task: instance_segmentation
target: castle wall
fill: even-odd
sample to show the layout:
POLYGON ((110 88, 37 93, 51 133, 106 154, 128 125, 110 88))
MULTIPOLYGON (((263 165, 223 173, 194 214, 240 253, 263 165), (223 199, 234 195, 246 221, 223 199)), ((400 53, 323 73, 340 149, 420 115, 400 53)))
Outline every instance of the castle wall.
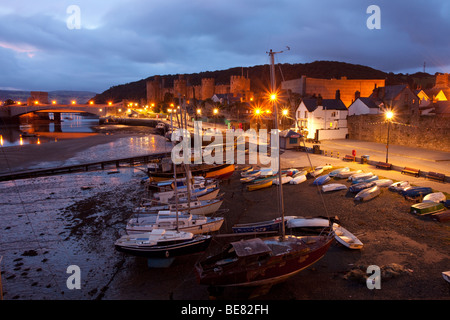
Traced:
POLYGON ((336 91, 340 90, 340 98, 348 108, 355 99, 355 94, 358 90, 361 97, 369 97, 375 87, 385 87, 385 79, 372 79, 368 80, 364 79, 347 79, 344 77, 340 79, 323 79, 307 78, 306 76, 306 83, 304 91, 300 94, 309 95, 316 94, 316 95, 320 94, 323 99, 334 99, 336 96, 336 91))
MULTIPOLYGON (((450 122, 447 117, 433 116, 424 116, 418 117, 403 115, 399 115, 395 117, 395 122, 391 124, 390 131, 390 143, 392 144, 450 152, 450 122)), ((349 139, 361 140, 382 143, 387 143, 387 124, 384 120, 384 114, 378 115, 358 115, 348 116, 347 121, 349 132, 349 139)))

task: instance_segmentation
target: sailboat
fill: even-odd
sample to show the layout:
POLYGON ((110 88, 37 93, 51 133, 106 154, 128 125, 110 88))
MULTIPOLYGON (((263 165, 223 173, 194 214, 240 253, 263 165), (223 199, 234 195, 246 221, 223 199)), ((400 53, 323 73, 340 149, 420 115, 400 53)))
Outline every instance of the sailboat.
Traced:
MULTIPOLYGON (((285 234, 285 223, 281 221, 281 235, 266 237, 259 237, 231 242, 219 253, 196 263, 195 266, 198 282, 213 288, 251 286, 263 286, 267 287, 286 280, 313 264, 323 257, 335 239, 332 231, 324 235, 312 236, 297 236, 285 234)), ((279 207, 281 211, 282 221, 284 221, 284 208, 282 188, 283 184, 279 184, 279 207)), ((270 50, 272 91, 275 87, 273 58, 275 53, 270 50)), ((279 160, 278 163, 278 178, 281 182, 282 175, 279 160)), ((276 129, 278 131, 277 110, 274 111, 275 117, 276 129)), ((276 103, 273 108, 276 109, 276 103)))
MULTIPOLYGON (((195 234, 191 232, 180 231, 180 225, 178 217, 179 213, 177 187, 177 175, 176 164, 173 163, 174 173, 175 197, 176 201, 175 208, 175 230, 169 230, 162 228, 153 228, 148 232, 126 235, 119 238, 115 243, 116 250, 122 252, 137 256, 143 256, 148 258, 168 260, 171 261, 173 257, 200 252, 206 250, 212 239, 211 235, 201 234, 195 234)), ((191 199, 191 190, 189 182, 191 177, 187 175, 187 184, 188 199, 191 199)), ((190 215, 190 201, 188 201, 188 212, 190 215)), ((188 174, 188 167, 186 171, 188 174)))

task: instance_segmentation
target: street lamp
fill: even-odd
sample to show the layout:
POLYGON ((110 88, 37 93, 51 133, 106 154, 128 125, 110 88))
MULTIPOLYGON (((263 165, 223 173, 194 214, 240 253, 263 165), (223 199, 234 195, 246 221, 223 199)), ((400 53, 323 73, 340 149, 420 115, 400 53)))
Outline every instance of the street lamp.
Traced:
POLYGON ((391 121, 394 115, 395 114, 391 111, 387 111, 385 114, 386 119, 388 123, 387 137, 386 152, 386 163, 388 163, 388 159, 389 141, 390 127, 391 121))
POLYGON ((216 108, 213 109, 214 119, 214 129, 216 129, 216 123, 218 111, 218 109, 216 108))

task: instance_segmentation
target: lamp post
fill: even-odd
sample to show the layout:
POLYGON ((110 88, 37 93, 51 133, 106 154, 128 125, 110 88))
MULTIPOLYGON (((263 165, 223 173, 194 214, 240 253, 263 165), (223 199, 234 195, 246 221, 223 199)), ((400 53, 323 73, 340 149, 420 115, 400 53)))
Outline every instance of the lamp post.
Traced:
POLYGON ((388 163, 388 157, 389 143, 389 139, 390 129, 391 119, 392 119, 394 115, 392 111, 387 111, 385 115, 386 119, 388 123, 387 137, 386 150, 386 163, 388 163))
POLYGON ((214 119, 214 128, 216 131, 216 123, 218 111, 218 109, 216 108, 213 109, 214 119))

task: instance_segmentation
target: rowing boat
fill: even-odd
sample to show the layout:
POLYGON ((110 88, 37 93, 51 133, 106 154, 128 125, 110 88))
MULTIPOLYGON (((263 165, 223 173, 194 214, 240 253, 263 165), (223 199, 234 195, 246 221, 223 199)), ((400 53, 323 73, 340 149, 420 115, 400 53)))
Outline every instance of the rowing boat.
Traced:
POLYGON ((335 239, 340 243, 348 248, 353 249, 362 249, 363 245, 363 243, 354 235, 349 231, 340 225, 334 222, 333 226, 333 230, 335 233, 335 239))
POLYGON ((249 191, 253 191, 265 188, 272 186, 273 182, 273 180, 267 180, 269 181, 264 181, 259 183, 251 184, 247 186, 247 190, 249 191))

